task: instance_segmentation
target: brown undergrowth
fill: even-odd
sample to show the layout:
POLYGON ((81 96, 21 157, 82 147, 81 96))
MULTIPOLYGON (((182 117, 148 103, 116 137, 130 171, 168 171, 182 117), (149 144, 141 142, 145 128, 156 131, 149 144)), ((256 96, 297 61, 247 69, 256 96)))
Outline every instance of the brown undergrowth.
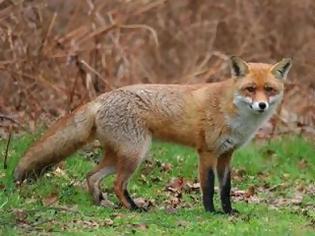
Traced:
POLYGON ((180 1, 160 0, 111 0, 107 1, 97 0, 13 0, 0 1, 0 118, 1 136, 6 136, 9 128, 33 130, 40 124, 49 122, 59 116, 72 110, 79 105, 92 99, 99 94, 124 85, 138 83, 188 83, 209 82, 225 79, 228 75, 226 61, 229 55, 239 55, 249 61, 260 61, 272 63, 281 58, 290 56, 294 58, 294 66, 290 74, 286 95, 280 114, 258 136, 263 138, 290 132, 314 135, 315 113, 315 89, 314 42, 315 35, 314 0, 294 0, 242 1, 238 0, 218 1, 206 1, 184 0, 180 1))

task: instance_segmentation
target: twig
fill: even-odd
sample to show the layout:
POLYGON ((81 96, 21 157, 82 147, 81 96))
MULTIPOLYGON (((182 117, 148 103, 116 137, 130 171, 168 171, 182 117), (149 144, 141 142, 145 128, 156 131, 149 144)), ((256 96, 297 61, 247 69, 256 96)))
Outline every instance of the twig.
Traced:
POLYGON ((118 24, 119 28, 130 29, 144 29, 149 31, 152 35, 154 41, 155 43, 155 45, 158 49, 159 45, 159 41, 158 38, 157 33, 153 28, 147 25, 143 24, 131 24, 127 25, 121 24, 123 25, 119 25, 118 24))
POLYGON ((91 66, 86 62, 83 60, 78 61, 83 65, 89 70, 92 72, 102 80, 106 85, 107 86, 111 89, 113 88, 110 85, 102 75, 91 66))
POLYGON ((12 133, 12 129, 11 127, 13 126, 10 126, 9 129, 9 133, 8 142, 7 142, 5 154, 4 159, 4 166, 3 164, 4 169, 7 169, 7 161, 8 151, 11 139, 12 133))
POLYGON ((2 119, 6 119, 12 122, 12 123, 19 124, 17 125, 21 126, 18 122, 11 117, 10 117, 6 115, 0 114, 0 121, 2 119))
POLYGON ((77 42, 77 45, 80 45, 85 42, 96 36, 98 36, 102 34, 104 34, 112 30, 113 29, 117 28, 117 25, 115 24, 114 24, 107 26, 108 25, 102 26, 100 27, 93 32, 81 39, 77 42))
POLYGON ((45 50, 45 48, 47 44, 48 39, 50 36, 54 25, 58 14, 56 13, 58 12, 54 12, 53 16, 50 23, 45 37, 41 45, 40 51, 45 50))

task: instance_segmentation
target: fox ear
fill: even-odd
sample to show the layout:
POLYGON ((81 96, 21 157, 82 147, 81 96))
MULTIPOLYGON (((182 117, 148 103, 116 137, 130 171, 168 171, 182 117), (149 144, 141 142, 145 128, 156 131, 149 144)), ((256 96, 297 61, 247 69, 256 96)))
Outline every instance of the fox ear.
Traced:
POLYGON ((292 59, 290 58, 284 58, 279 62, 274 65, 273 66, 271 69, 271 73, 278 79, 279 79, 283 80, 286 79, 288 73, 292 65, 292 59))
POLYGON ((248 64, 243 60, 240 57, 236 56, 231 56, 230 59, 230 66, 232 77, 241 77, 245 76, 248 72, 249 71, 248 66, 248 64))

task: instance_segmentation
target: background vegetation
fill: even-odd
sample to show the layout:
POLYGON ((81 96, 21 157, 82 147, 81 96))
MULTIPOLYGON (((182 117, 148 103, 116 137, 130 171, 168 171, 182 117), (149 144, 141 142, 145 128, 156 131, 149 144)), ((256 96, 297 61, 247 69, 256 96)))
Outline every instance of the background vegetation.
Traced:
POLYGON ((238 55, 249 61, 275 62, 283 57, 294 57, 294 63, 287 85, 286 98, 277 121, 280 133, 293 132, 301 132, 314 135, 315 113, 315 66, 314 61, 315 49, 315 2, 311 0, 277 0, 255 1, 245 0, 207 1, 183 0, 179 1, 161 0, 66 0, 1 0, 0 5, 0 102, 1 126, 5 128, 12 124, 12 119, 24 127, 34 130, 38 123, 48 122, 71 110, 101 93, 125 85, 135 83, 194 83, 222 80, 228 77, 226 61, 229 55, 238 55))

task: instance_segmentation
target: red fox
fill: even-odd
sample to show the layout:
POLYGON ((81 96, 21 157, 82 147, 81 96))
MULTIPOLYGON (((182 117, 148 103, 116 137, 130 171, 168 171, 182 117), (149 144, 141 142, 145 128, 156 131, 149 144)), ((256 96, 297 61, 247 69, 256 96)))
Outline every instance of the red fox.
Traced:
POLYGON ((36 143, 32 145, 18 163, 14 173, 15 182, 20 183, 31 174, 61 161, 85 144, 94 139, 98 139, 104 148, 105 152, 102 160, 87 176, 87 182, 89 190, 95 203, 100 204, 105 200, 100 188, 100 181, 107 176, 116 172, 117 176, 114 185, 114 191, 118 198, 124 206, 130 209, 139 209, 129 194, 127 188, 128 181, 148 152, 152 137, 194 147, 199 155, 199 175, 203 204, 206 211, 215 212, 213 201, 215 172, 219 181, 221 202, 224 213, 230 214, 236 211, 231 206, 230 196, 231 184, 231 171, 230 162, 233 151, 248 142, 263 123, 270 118, 283 98, 284 82, 293 62, 290 58, 286 58, 273 65, 260 63, 248 63, 233 55, 230 59, 231 78, 222 82, 190 85, 172 85, 144 84, 127 86, 103 94, 57 122, 36 143))

